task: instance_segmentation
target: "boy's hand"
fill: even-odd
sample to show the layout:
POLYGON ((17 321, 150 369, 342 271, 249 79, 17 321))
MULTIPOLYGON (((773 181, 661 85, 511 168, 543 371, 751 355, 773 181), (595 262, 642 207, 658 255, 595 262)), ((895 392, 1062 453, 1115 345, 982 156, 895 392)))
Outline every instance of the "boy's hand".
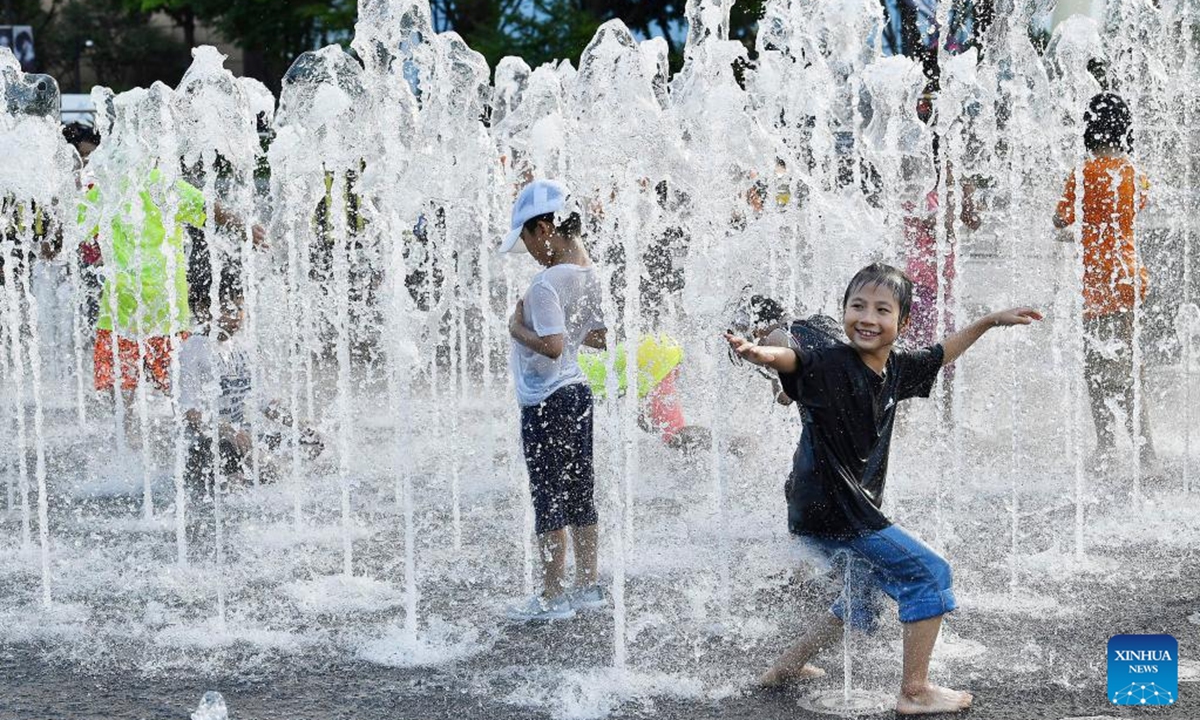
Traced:
POLYGON ((770 363, 772 356, 765 348, 732 333, 727 332, 723 335, 729 343, 734 352, 740 357, 756 365, 767 365, 770 363))
POLYGON ((523 319, 523 299, 518 301, 512 314, 509 319, 508 327, 511 334, 516 334, 520 328, 524 328, 523 319))
POLYGON ((1016 325, 1029 325, 1035 320, 1039 321, 1043 320, 1043 315, 1038 311, 1032 308, 1024 307, 1019 307, 993 313, 991 316, 993 326, 1004 327, 1016 325))
POLYGON ((517 343, 536 353, 557 361, 564 351, 565 341, 563 333, 541 336, 532 329, 524 325, 523 316, 523 300, 517 303, 508 323, 510 336, 517 343))

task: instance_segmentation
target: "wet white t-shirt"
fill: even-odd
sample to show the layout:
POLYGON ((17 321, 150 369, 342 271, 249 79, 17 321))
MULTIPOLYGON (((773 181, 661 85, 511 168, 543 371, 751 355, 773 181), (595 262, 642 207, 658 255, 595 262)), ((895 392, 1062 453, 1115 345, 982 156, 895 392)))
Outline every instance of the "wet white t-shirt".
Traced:
POLYGON ((540 337, 563 334, 563 353, 556 359, 548 358, 513 340, 511 360, 518 402, 523 407, 540 404, 561 387, 587 381, 577 362, 578 351, 585 337, 592 331, 605 328, 601 310, 601 285, 593 266, 584 267, 572 264, 560 264, 548 268, 536 275, 523 300, 524 324, 540 337))

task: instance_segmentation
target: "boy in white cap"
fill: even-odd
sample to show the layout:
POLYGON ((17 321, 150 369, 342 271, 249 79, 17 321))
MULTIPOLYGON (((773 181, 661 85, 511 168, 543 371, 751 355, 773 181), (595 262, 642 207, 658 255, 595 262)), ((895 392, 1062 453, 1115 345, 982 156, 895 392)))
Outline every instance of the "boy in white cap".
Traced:
POLYGON ((604 349, 606 332, 601 313, 601 283, 581 239, 582 217, 567 209, 568 192, 561 184, 538 179, 522 189, 513 207, 510 230, 499 251, 528 251, 544 268, 534 279, 508 322, 513 344, 511 362, 521 414, 522 443, 530 481, 542 567, 543 591, 508 612, 510 618, 518 620, 552 620, 572 617, 577 609, 601 607, 605 600, 597 576, 598 521, 594 501, 593 436, 593 396, 576 357, 581 345, 604 349), (575 558, 575 583, 569 586, 565 571, 569 527, 575 558))

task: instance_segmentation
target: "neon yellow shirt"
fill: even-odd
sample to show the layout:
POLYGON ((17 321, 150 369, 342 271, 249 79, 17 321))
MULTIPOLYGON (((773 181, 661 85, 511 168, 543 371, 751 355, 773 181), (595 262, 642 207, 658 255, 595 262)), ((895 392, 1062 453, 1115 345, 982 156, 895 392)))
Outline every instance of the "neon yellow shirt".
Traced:
MULTIPOLYGON (((148 337, 169 335, 187 329, 190 317, 188 302, 187 263, 183 250, 183 224, 201 227, 206 221, 204 197, 200 190, 180 179, 175 184, 178 200, 173 234, 167 239, 161 213, 153 198, 155 187, 163 182, 158 168, 150 172, 138 193, 142 203, 143 223, 141 228, 134 227, 131 221, 132 209, 128 203, 112 220, 110 231, 112 257, 106 257, 104 262, 113 264, 115 275, 106 280, 101 297, 97 327, 103 330, 114 330, 111 314, 112 294, 116 293, 117 320, 116 327, 118 334, 128 337, 148 337), (168 292, 168 253, 174 257, 174 300, 168 292)), ((79 221, 90 237, 98 234, 103 200, 100 188, 94 186, 87 192, 79 213, 79 221)))
MULTIPOLYGON (((655 336, 647 335, 640 340, 637 350, 637 365, 638 398, 643 398, 660 383, 682 362, 684 355, 682 347, 674 340, 666 335, 655 336)), ((608 351, 597 353, 579 353, 578 361, 596 397, 605 398, 605 383, 608 360, 608 351)), ((626 342, 618 346, 614 367, 618 380, 619 393, 624 394, 627 388, 626 369, 626 342)))

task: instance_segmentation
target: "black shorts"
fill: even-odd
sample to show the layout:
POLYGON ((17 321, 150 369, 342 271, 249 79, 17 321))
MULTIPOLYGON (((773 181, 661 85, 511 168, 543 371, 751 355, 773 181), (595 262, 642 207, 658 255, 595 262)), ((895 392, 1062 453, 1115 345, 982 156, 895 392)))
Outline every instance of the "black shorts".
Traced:
MULTIPOLYGON (((211 437, 207 434, 187 431, 188 448, 185 463, 185 484, 194 492, 210 492, 214 481, 214 469, 211 437)), ((222 477, 226 483, 233 474, 247 471, 247 458, 240 453, 231 441, 224 439, 218 441, 218 451, 220 459, 222 477)))
POLYGON ((596 524, 598 520, 594 500, 593 435, 593 395, 587 384, 574 384, 560 388, 540 404, 521 408, 521 430, 523 449, 528 471, 538 534, 558 530, 568 526, 583 527, 596 524))

